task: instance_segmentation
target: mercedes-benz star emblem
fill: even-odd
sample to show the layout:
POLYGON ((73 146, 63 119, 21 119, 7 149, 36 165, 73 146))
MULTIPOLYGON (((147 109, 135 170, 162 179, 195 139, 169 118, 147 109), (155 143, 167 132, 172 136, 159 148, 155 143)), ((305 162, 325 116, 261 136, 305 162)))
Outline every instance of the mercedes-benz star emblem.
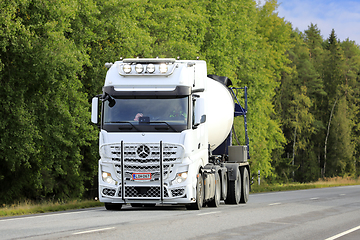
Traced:
POLYGON ((137 148, 137 153, 140 158, 147 158, 150 154, 150 149, 149 147, 145 145, 142 145, 137 148))

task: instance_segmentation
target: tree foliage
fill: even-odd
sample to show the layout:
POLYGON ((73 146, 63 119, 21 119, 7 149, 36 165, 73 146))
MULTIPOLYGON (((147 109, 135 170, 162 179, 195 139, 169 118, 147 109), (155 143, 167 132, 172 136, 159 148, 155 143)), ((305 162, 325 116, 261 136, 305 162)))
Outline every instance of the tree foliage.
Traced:
MULTIPOLYGON (((312 181, 323 176, 359 175, 360 129, 359 99, 360 47, 352 40, 339 41, 334 29, 327 39, 323 39, 317 25, 311 24, 303 33, 293 29, 291 24, 277 14, 278 1, 271 0, 260 6, 253 0, 201 0, 197 1, 155 0, 125 0, 121 1, 75 0, 46 1, 42 0, 0 1, 0 97, 2 104, 0 111, 0 204, 24 198, 40 199, 44 198, 63 199, 83 196, 96 186, 98 153, 97 130, 90 122, 90 98, 100 92, 106 72, 103 63, 115 61, 121 57, 180 57, 184 59, 194 59, 198 56, 207 61, 208 73, 230 77, 236 87, 248 86, 248 124, 253 175, 259 170, 271 181, 312 181)), ((242 120, 235 120, 235 128, 239 135, 243 135, 242 120)))

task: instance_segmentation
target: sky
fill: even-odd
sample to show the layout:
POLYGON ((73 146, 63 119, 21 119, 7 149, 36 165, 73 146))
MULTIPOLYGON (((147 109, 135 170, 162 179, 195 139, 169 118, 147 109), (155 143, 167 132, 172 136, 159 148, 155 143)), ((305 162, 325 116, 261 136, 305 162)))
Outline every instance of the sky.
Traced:
MULTIPOLYGON (((278 16, 285 19, 287 21, 292 23, 293 29, 297 28, 302 32, 308 29, 308 27, 311 23, 316 24, 324 40, 328 38, 333 28, 337 37, 337 38, 343 41, 348 38, 356 42, 356 44, 360 45, 360 0, 276 0, 280 5, 278 9, 278 16)), ((261 0, 260 2, 265 2, 265 0, 261 0)))

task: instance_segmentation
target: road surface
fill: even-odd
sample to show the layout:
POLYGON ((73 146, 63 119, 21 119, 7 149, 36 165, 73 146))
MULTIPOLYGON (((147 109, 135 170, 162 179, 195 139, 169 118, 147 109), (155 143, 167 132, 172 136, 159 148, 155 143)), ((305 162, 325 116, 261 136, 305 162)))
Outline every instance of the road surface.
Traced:
POLYGON ((4 218, 0 218, 0 239, 134 239, 138 240, 167 239, 237 239, 274 239, 279 240, 283 239, 356 240, 360 239, 360 186, 341 187, 270 193, 251 194, 248 203, 243 205, 227 205, 223 203, 217 208, 206 207, 199 211, 191 211, 179 206, 158 206, 151 208, 133 208, 125 205, 121 211, 107 211, 104 207, 81 210, 4 218))

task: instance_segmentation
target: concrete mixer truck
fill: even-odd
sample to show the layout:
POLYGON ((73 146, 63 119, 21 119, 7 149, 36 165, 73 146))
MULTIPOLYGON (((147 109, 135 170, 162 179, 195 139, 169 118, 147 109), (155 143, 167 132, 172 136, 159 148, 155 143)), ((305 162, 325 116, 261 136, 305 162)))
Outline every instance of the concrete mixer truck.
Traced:
POLYGON ((146 207, 158 205, 173 204, 185 205, 187 209, 198 210, 205 206, 218 207, 222 199, 227 204, 247 203, 249 197, 250 183, 249 179, 250 167, 248 162, 249 154, 249 144, 246 124, 247 102, 246 88, 231 88, 231 80, 225 76, 207 75, 206 61, 197 60, 178 60, 170 58, 133 58, 105 64, 108 69, 102 94, 92 98, 92 122, 99 126, 99 152, 100 156, 98 172, 99 190, 99 200, 105 203, 106 210, 119 210, 125 203, 135 207, 146 207), (232 147, 233 121, 235 116, 244 116, 245 144, 232 147), (241 106, 236 94, 237 90, 245 93, 241 100, 245 105, 241 106))

